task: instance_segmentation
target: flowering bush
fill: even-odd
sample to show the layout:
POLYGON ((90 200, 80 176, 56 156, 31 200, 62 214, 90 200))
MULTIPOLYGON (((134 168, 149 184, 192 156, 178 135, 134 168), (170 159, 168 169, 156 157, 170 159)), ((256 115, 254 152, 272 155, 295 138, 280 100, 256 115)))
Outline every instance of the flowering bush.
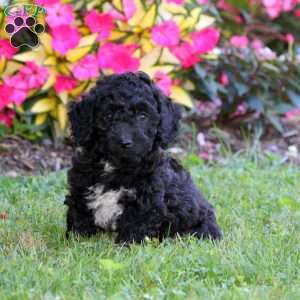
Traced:
MULTIPOLYGON (((223 37, 222 48, 218 49, 218 59, 213 61, 205 61, 198 64, 195 68, 197 76, 194 71, 186 75, 189 79, 194 77, 193 82, 199 82, 193 92, 195 98, 203 100, 210 109, 213 108, 214 114, 212 121, 224 124, 234 120, 258 120, 272 124, 278 131, 283 131, 280 117, 290 118, 300 113, 300 49, 299 45, 300 35, 300 24, 299 20, 300 14, 300 0, 295 0, 221 0, 217 1, 206 1, 205 11, 212 13, 217 19, 217 26, 221 29, 223 37), (211 102, 205 102, 208 98, 211 102)), ((203 110, 203 104, 197 106, 203 110)))
POLYGON ((239 119, 246 119, 266 121, 273 125, 278 131, 282 132, 283 128, 278 117, 285 115, 290 116, 292 111, 294 114, 300 107, 300 60, 287 55, 282 55, 278 59, 275 53, 268 48, 260 48, 255 51, 251 47, 247 48, 231 48, 230 47, 222 49, 222 54, 217 61, 212 61, 205 64, 199 64, 196 68, 199 79, 199 84, 196 90, 197 97, 202 98, 207 97, 211 100, 208 105, 213 105, 217 123, 223 123, 239 119))
MULTIPOLYGON (((32 130, 51 129, 55 136, 62 136, 66 127, 66 104, 88 91, 100 74, 121 73, 127 71, 143 70, 152 76, 163 91, 176 101, 188 107, 192 107, 192 100, 183 87, 192 85, 182 74, 182 68, 187 69, 203 59, 203 55, 213 50, 219 41, 220 33, 213 25, 214 19, 202 13, 202 6, 196 1, 173 1, 169 0, 157 1, 125 0, 103 1, 77 1, 72 3, 56 0, 36 0, 35 4, 44 6, 47 13, 44 20, 38 22, 46 25, 46 32, 40 35, 40 46, 34 49, 22 48, 18 51, 10 45, 7 34, 3 29, 0 33, 0 121, 9 127, 13 124, 12 120, 15 116, 26 117, 26 122, 33 123, 32 130)), ((1 23, 7 22, 11 17, 4 19, 2 10, 1 23)))
POLYGON ((246 38, 250 41, 255 41, 259 40, 277 52, 281 53, 286 51, 289 41, 300 41, 300 0, 219 0, 215 1, 206 1, 206 9, 216 16, 219 22, 219 27, 221 27, 223 35, 229 40, 234 34, 241 38, 246 38))
MULTIPOLYGON (((10 45, 8 36, 4 30, 0 30, 0 123, 12 128, 19 133, 23 130, 29 131, 31 137, 38 137, 41 130, 56 136, 63 136, 66 128, 66 106, 69 101, 75 100, 90 89, 101 74, 121 73, 127 71, 143 70, 153 77, 162 90, 176 101, 187 107, 193 107, 192 98, 201 101, 210 101, 209 106, 213 106, 218 120, 223 122, 254 112, 257 117, 270 121, 277 129, 282 130, 277 115, 298 116, 300 109, 299 70, 300 44, 300 0, 120 0, 106 1, 36 0, 35 4, 45 7, 47 13, 44 19, 39 15, 39 23, 46 25, 46 31, 39 36, 41 41, 40 46, 35 49, 23 47, 16 49, 10 45)), ((2 29, 10 18, 4 18, 3 9, 0 13, 0 24, 2 29)), ((195 106, 204 108, 205 102, 195 106)))

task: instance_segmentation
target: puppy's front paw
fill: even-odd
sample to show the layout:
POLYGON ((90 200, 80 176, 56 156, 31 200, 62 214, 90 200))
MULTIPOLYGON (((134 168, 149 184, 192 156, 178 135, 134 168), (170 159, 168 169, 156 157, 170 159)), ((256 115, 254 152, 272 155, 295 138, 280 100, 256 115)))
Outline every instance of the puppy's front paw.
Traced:
POLYGON ((221 240, 223 237, 223 235, 220 229, 217 224, 213 224, 215 223, 211 224, 210 224, 209 228, 209 232, 208 236, 212 239, 217 240, 221 240))

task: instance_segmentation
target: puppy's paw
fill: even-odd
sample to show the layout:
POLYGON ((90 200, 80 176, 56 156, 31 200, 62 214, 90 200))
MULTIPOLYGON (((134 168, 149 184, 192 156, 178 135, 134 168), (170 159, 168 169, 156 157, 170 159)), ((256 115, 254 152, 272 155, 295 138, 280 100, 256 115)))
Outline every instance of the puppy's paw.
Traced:
POLYGON ((220 229, 217 224, 210 224, 209 228, 209 232, 208 234, 209 238, 210 238, 214 240, 221 240, 223 237, 223 235, 220 229))

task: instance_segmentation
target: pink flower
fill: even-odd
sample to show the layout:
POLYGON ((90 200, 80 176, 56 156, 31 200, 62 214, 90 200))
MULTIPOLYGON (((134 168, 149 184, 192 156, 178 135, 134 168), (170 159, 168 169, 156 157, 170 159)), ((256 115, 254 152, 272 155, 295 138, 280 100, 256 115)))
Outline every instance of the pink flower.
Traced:
POLYGON ((10 87, 4 84, 1 84, 0 87, 0 111, 6 107, 11 101, 11 99, 12 91, 10 87))
POLYGON ((251 42, 251 47, 256 50, 263 48, 264 45, 262 41, 258 39, 256 39, 251 42))
POLYGON ((108 12, 111 17, 115 20, 120 20, 124 22, 127 21, 126 15, 125 17, 122 13, 121 13, 118 11, 114 9, 110 9, 108 12))
POLYGON ((77 28, 73 28, 67 25, 62 25, 51 29, 53 38, 52 43, 54 50, 63 55, 70 49, 74 48, 78 45, 80 38, 80 34, 77 28))
POLYGON ((226 73, 222 72, 219 78, 219 80, 220 84, 224 86, 225 87, 229 85, 229 79, 226 73))
POLYGON ((270 18, 275 18, 279 16, 281 12, 282 8, 282 0, 262 0, 262 2, 266 9, 267 13, 268 14, 270 18))
POLYGON ((240 35, 235 35, 231 37, 230 42, 234 47, 241 48, 246 48, 248 45, 249 41, 247 37, 242 35, 238 36, 240 35))
POLYGON ((283 12, 291 11, 298 2, 299 4, 299 1, 295 0, 262 0, 263 5, 264 5, 268 15, 269 15, 269 17, 273 19, 277 17, 283 12))
MULTIPOLYGON (((240 11, 238 8, 224 0, 219 0, 217 3, 217 7, 218 9, 226 11, 229 15, 232 20, 239 24, 243 24, 244 22, 240 15, 240 11)), ((254 5, 250 3, 249 5, 254 5)), ((248 1, 251 2, 251 0, 248 1)))
POLYGON ((238 10, 233 6, 224 0, 219 0, 217 4, 217 6, 219 9, 227 11, 233 14, 236 14, 238 10))
POLYGON ((110 14, 106 13, 100 13, 98 12, 94 9, 87 14, 84 19, 86 24, 93 33, 99 33, 98 40, 99 41, 101 41, 109 37, 114 27, 113 18, 110 14))
POLYGON ((235 18, 233 18, 236 23, 239 24, 243 24, 244 22, 243 18, 241 16, 237 15, 235 16, 233 17, 235 18))
POLYGON ((289 120, 294 120, 299 118, 300 120, 300 109, 296 108, 294 109, 293 109, 285 113, 285 117, 289 120))
POLYGON ((173 3, 179 5, 183 4, 185 0, 167 0, 167 3, 173 3))
POLYGON ((29 90, 28 88, 28 84, 26 81, 26 79, 23 74, 19 73, 15 75, 7 78, 6 77, 5 83, 11 90, 12 94, 11 92, 10 100, 17 105, 21 105, 24 101, 26 98, 29 90))
POLYGON ((231 114, 231 117, 238 117, 243 115, 247 112, 247 108, 246 104, 239 104, 238 107, 237 107, 235 112, 231 114))
POLYGON ((298 18, 300 18, 300 9, 296 9, 298 10, 295 10, 294 15, 298 18))
POLYGON ((209 3, 209 0, 197 0, 198 3, 202 5, 205 5, 209 3))
POLYGON ((293 35, 289 33, 290 34, 287 34, 285 38, 286 38, 286 40, 289 44, 293 44, 295 41, 295 39, 293 35))
POLYGON ((74 76, 79 80, 86 80, 97 77, 99 74, 99 66, 97 57, 95 55, 89 54, 82 59, 74 66, 72 71, 74 76))
POLYGON ((136 12, 137 8, 134 0, 123 0, 123 7, 124 13, 126 17, 127 21, 128 20, 134 16, 136 12))
POLYGON ((151 32, 152 40, 157 44, 164 47, 165 46, 173 46, 177 45, 180 39, 180 31, 177 25, 174 21, 170 20, 171 21, 166 21, 160 24, 153 27, 151 32))
POLYGON ((184 68, 188 68, 200 61, 200 59, 195 51, 195 50, 192 45, 187 42, 182 42, 182 43, 178 45, 171 48, 170 49, 173 54, 179 59, 184 68))
POLYGON ((290 11, 292 10, 294 6, 298 1, 292 0, 282 0, 282 3, 283 11, 290 11))
POLYGON ((70 25, 74 20, 74 14, 72 5, 68 4, 62 4, 58 3, 51 6, 47 7, 47 13, 46 20, 49 26, 53 28, 58 26, 65 25, 70 25))
POLYGON ((16 114, 15 111, 14 111, 10 109, 6 110, 1 112, 0 110, 0 123, 4 124, 7 127, 11 127, 13 123, 13 118, 14 118, 16 114))
POLYGON ((49 75, 47 67, 43 67, 38 65, 34 62, 27 62, 25 66, 21 69, 19 74, 26 80, 28 90, 29 89, 40 88, 47 80, 49 75))
POLYGON ((192 37, 193 45, 195 50, 198 54, 202 54, 212 50, 215 47, 219 40, 220 36, 220 32, 216 29, 212 27, 210 27, 200 31, 192 33, 192 37))
POLYGON ((99 48, 98 54, 98 59, 100 68, 111 68, 114 72, 119 74, 127 71, 131 71, 133 72, 138 70, 139 64, 139 60, 131 55, 136 48, 136 45, 124 45, 118 44, 108 43, 99 48))
POLYGON ((276 53, 269 48, 267 47, 262 47, 264 48, 256 49, 255 51, 256 57, 257 55, 258 60, 262 61, 267 60, 275 60, 277 56, 276 57, 276 53))
POLYGON ((13 102, 17 105, 21 105, 25 100, 30 89, 36 88, 40 88, 46 81, 48 77, 48 71, 46 67, 42 67, 38 65, 34 62, 27 62, 25 66, 23 66, 17 74, 12 76, 5 79, 5 83, 11 90, 11 97, 10 95, 11 102, 13 102))
POLYGON ((197 136, 197 141, 199 146, 202 147, 206 145, 205 135, 203 133, 199 132, 199 134, 197 136))
POLYGON ((71 77, 59 74, 60 75, 57 75, 55 84, 54 86, 54 90, 58 93, 66 91, 70 91, 71 90, 77 85, 77 81, 71 77))
POLYGON ((199 153, 199 157, 205 161, 211 161, 212 159, 212 155, 207 151, 203 151, 199 153))
POLYGON ((156 83, 159 87, 165 94, 165 95, 169 96, 171 92, 172 81, 170 77, 166 74, 160 71, 157 71, 154 75, 154 79, 156 83))
POLYGON ((129 20, 135 15, 137 8, 134 0, 123 0, 123 14, 118 11, 114 9, 109 10, 108 12, 112 17, 112 18, 116 20, 127 21, 129 20))
POLYGON ((47 8, 51 5, 55 4, 60 2, 60 0, 35 0, 35 2, 34 0, 35 4, 43 6, 47 6, 47 8))
POLYGON ((17 49, 11 46, 11 45, 9 41, 10 40, 2 39, 0 41, 0 58, 3 57, 6 59, 9 59, 13 57, 13 56, 17 51, 17 49))

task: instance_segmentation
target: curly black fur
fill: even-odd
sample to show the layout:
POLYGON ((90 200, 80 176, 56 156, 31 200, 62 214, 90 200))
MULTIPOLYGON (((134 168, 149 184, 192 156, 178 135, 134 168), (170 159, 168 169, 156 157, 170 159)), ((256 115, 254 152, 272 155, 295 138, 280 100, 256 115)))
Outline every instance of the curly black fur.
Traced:
POLYGON ((194 185, 190 176, 177 161, 166 155, 163 150, 175 139, 179 127, 180 109, 154 85, 144 72, 107 76, 101 80, 81 102, 71 104, 69 115, 75 148, 72 167, 68 174, 70 192, 65 202, 68 206, 67 219, 67 234, 71 231, 80 234, 90 235, 102 230, 117 231, 117 242, 142 242, 146 236, 162 238, 166 236, 189 233, 201 238, 217 239, 221 237, 220 229, 217 224, 213 208, 204 198, 194 185))

